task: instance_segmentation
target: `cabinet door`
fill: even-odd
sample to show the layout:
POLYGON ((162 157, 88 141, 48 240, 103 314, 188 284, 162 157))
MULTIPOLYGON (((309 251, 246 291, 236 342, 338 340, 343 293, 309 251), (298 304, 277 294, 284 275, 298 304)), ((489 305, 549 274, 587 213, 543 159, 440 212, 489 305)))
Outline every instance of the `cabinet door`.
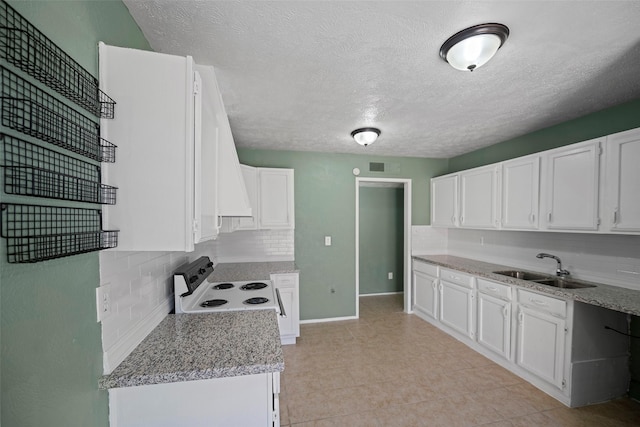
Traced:
POLYGON ((195 212, 196 218, 194 244, 217 238, 219 232, 218 199, 217 195, 218 183, 218 174, 217 168, 212 166, 218 163, 218 126, 215 117, 215 110, 210 96, 203 96, 203 83, 199 71, 206 73, 206 69, 196 66, 194 89, 195 95, 194 99, 195 141, 195 212))
POLYGON ((431 225, 435 227, 456 227, 458 224, 457 215, 458 217, 458 175, 456 174, 431 179, 431 225))
POLYGON ((414 271, 413 276, 413 281, 415 289, 415 308, 432 318, 437 320, 438 292, 438 279, 434 277, 418 271, 414 271))
POLYGON ((475 228, 498 228, 498 204, 499 200, 498 193, 498 167, 494 165, 473 169, 460 173, 460 227, 475 228))
POLYGON ((499 178, 498 167, 495 165, 485 167, 477 168, 460 173, 460 227, 473 228, 499 228, 498 214, 499 198, 498 183, 499 178))
POLYGON ((296 344, 296 338, 300 335, 299 318, 299 275, 297 274, 277 274, 271 275, 271 279, 279 293, 287 317, 278 316, 278 320, 282 344, 296 344))
POLYGON ((501 226, 506 229, 538 229, 539 200, 539 174, 540 156, 529 156, 502 163, 502 195, 501 226))
POLYGON ((563 385, 563 366, 565 349, 565 329, 566 321, 546 313, 537 311, 523 306, 519 306, 518 321, 517 364, 531 373, 537 376, 561 389, 563 385))
POLYGON ((440 321, 456 331, 464 335, 473 339, 475 335, 474 314, 474 290, 441 279, 439 288, 440 292, 440 321))
POLYGON ((607 199, 605 210, 607 229, 616 232, 640 232, 640 128, 608 136, 606 144, 606 177, 605 192, 607 199))
POLYGON ((546 227, 550 229, 579 230, 598 230, 598 214, 600 139, 572 145, 565 148, 551 151, 545 156, 546 174, 546 180, 543 190, 546 194, 546 206, 545 219, 546 227))
POLYGON ((294 173, 293 169, 258 168, 258 196, 259 212, 258 221, 261 229, 290 229, 294 228, 294 173))
POLYGON ((506 359, 510 359, 511 323, 511 303, 480 292, 478 294, 478 326, 477 339, 479 344, 502 356, 506 359))

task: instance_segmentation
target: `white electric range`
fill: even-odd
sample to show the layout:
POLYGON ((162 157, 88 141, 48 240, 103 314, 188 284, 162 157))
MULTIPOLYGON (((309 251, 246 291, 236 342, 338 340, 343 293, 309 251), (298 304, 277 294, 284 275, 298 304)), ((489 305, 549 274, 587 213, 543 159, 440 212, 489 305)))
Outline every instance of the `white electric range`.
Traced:
POLYGON ((175 313, 202 313, 249 310, 270 309, 276 310, 282 317, 286 317, 279 293, 270 280, 239 281, 225 282, 209 282, 207 279, 214 269, 213 264, 208 257, 204 256, 193 262, 185 264, 178 268, 174 274, 175 313))

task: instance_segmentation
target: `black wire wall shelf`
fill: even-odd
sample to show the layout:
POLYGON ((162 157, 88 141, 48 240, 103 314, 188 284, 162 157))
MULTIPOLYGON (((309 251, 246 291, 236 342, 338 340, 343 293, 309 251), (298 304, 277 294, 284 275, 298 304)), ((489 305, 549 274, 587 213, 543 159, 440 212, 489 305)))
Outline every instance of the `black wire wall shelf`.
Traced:
POLYGON ((7 258, 8 263, 31 263, 117 247, 118 230, 102 230, 101 213, 99 209, 91 209, 64 207, 20 204, 4 204, 0 204, 1 225, 1 237, 6 238, 7 258))
POLYGON ((2 76, 2 103, 1 107, 2 125, 20 132, 69 150, 94 160, 102 162, 115 162, 115 145, 100 137, 100 128, 98 123, 70 107, 2 66, 1 72, 2 76))
POLYGON ((101 170, 100 166, 71 157, 12 136, 0 134, 3 146, 4 160, 4 190, 7 194, 11 194, 104 204, 116 204, 116 187, 101 184, 101 170))
POLYGON ((99 89, 98 80, 60 48, 6 3, 4 0, 0 4, 0 56, 32 77, 47 85, 96 116, 112 119, 114 114, 115 101, 99 89))

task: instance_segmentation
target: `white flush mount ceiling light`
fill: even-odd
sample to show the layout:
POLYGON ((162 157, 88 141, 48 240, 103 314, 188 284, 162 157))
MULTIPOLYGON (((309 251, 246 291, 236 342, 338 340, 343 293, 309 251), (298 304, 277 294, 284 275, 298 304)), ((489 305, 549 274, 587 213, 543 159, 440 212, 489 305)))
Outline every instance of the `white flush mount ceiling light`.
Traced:
POLYGON ((472 71, 483 65, 490 60, 504 43, 509 35, 509 29, 504 25, 496 23, 488 23, 471 27, 463 30, 453 35, 444 43, 440 49, 440 56, 453 67, 459 70, 467 71, 472 71))
POLYGON ((381 132, 378 128, 368 127, 366 128, 360 128, 353 131, 351 135, 357 143, 365 147, 371 144, 376 141, 381 132))

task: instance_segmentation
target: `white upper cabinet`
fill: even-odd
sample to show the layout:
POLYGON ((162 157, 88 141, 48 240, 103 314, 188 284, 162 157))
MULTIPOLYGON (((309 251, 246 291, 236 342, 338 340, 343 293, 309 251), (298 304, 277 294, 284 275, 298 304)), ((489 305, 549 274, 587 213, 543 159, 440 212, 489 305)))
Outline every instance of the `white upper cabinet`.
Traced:
POLYGON ((435 227, 456 227, 458 223, 458 175, 454 174, 431 179, 431 225, 435 227))
POLYGON ((538 229, 540 166, 540 158, 537 154, 503 162, 502 167, 502 180, 501 227, 507 229, 538 229))
POLYGON ((294 169, 266 168, 258 168, 258 197, 259 213, 258 218, 259 228, 264 229, 295 229, 294 206, 294 169))
MULTIPOLYGON (((103 207, 103 219, 108 229, 120 229, 118 251, 193 251, 196 243, 215 238, 218 233, 218 220, 224 202, 219 197, 218 190, 232 184, 238 193, 246 192, 233 146, 231 154, 221 139, 228 131, 228 122, 221 120, 224 114, 213 68, 195 65, 192 58, 110 46, 100 43, 99 48, 101 90, 113 95, 118 104, 118 112, 114 120, 101 120, 101 136, 110 141, 117 141, 117 162, 105 164, 102 169, 103 179, 118 187, 118 204, 103 207), (238 171, 236 174, 220 170, 219 164, 234 165, 234 156, 238 171)), ((247 215, 248 197, 244 194, 247 201, 242 213, 247 215)))
POLYGON ((542 220, 546 228, 562 230, 597 230, 599 222, 598 209, 600 145, 603 139, 596 139, 545 152, 543 156, 545 172, 545 179, 542 189, 543 199, 545 203, 542 220))
POLYGON ((254 216, 233 218, 237 223, 236 229, 241 230, 253 230, 257 229, 258 196, 257 192, 258 180, 257 168, 245 165, 241 165, 241 169, 250 202, 254 216))
POLYGON ((499 185, 499 168, 497 164, 483 167, 476 168, 459 173, 460 178, 460 227, 467 228, 499 228, 499 202, 500 198, 499 185))
POLYGON ((607 136, 604 191, 605 203, 603 210, 604 228, 613 232, 640 232, 640 128, 607 136))

